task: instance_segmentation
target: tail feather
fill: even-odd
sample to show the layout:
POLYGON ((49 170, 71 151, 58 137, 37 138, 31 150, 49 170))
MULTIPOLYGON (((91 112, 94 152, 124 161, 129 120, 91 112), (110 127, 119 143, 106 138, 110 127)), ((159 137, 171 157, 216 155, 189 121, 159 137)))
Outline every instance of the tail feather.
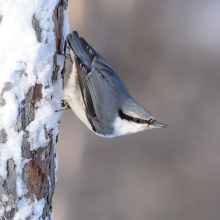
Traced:
POLYGON ((67 36, 67 41, 70 47, 73 51, 73 53, 79 57, 83 64, 89 68, 90 70, 91 68, 91 61, 89 57, 82 46, 81 43, 78 33, 75 31, 72 32, 72 33, 67 36))
POLYGON ((81 43, 82 46, 84 50, 90 58, 92 60, 97 56, 102 59, 105 63, 107 63, 101 55, 97 52, 88 44, 84 38, 80 37, 81 43))

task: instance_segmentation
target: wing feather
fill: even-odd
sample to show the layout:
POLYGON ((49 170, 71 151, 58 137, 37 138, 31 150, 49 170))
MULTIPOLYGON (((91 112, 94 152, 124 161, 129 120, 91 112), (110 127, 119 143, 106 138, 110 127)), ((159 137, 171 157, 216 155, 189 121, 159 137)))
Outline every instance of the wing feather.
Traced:
POLYGON ((90 91, 91 90, 91 86, 88 85, 88 81, 86 80, 88 72, 88 70, 86 66, 81 62, 80 58, 75 55, 74 57, 76 65, 79 78, 79 82, 82 95, 85 104, 86 110, 86 115, 94 131, 96 131, 96 130, 93 124, 93 119, 96 118, 97 118, 93 103, 93 102, 90 91), (90 90, 89 88, 90 86, 90 90))
MULTIPOLYGON (((74 59, 76 64, 79 80, 80 87, 83 99, 85 106, 86 115, 94 131, 103 135, 107 134, 111 134, 113 131, 113 122, 118 113, 118 109, 120 108, 121 104, 125 98, 123 99, 124 96, 128 97, 130 95, 123 83, 119 77, 102 57, 82 38, 80 38, 81 46, 80 50, 83 55, 82 49, 85 54, 83 57, 88 57, 91 61, 91 65, 89 66, 85 63, 81 59, 76 53, 74 59)), ((76 47, 80 49, 80 46, 76 47)))

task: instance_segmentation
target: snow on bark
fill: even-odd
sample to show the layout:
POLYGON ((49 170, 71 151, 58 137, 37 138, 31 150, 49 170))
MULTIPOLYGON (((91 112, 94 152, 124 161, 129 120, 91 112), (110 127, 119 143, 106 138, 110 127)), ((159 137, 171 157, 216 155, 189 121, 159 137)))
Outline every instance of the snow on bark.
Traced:
POLYGON ((56 0, 21 0, 17 1, 11 0, 0 0, 0 34, 1 38, 0 45, 0 151, 0 219, 13 219, 17 220, 28 219, 53 219, 52 208, 52 197, 54 192, 55 178, 55 170, 57 167, 56 146, 59 130, 59 120, 62 113, 55 113, 56 110, 61 108, 61 101, 63 97, 62 86, 62 75, 65 63, 62 53, 64 48, 64 40, 69 30, 67 14, 67 2, 56 0))

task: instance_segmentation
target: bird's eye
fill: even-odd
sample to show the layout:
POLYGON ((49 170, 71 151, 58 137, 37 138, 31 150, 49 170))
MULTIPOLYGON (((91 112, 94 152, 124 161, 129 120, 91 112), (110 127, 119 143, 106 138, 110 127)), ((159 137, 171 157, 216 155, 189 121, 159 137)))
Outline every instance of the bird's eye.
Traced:
POLYGON ((149 124, 152 124, 156 121, 152 118, 149 119, 149 124))
POLYGON ((138 118, 133 117, 133 121, 136 123, 140 123, 140 119, 138 118))
POLYGON ((136 121, 138 123, 140 123, 140 119, 137 118, 136 121))

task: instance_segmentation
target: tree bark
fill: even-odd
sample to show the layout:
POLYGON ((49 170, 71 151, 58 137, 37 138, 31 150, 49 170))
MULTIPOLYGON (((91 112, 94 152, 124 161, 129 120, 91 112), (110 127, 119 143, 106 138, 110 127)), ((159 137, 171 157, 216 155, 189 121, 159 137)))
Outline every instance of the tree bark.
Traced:
POLYGON ((52 197, 54 193, 55 181, 55 171, 57 167, 56 144, 58 140, 59 122, 62 113, 56 113, 55 110, 60 109, 61 105, 63 85, 62 76, 65 70, 65 60, 61 52, 64 53, 64 48, 65 38, 68 33, 67 14, 67 1, 50 0, 46 2, 43 0, 36 2, 26 0, 14 3, 13 0, 6 1, 0 0, 0 27, 1 35, 8 35, 10 42, 7 37, 1 39, 0 50, 3 54, 0 58, 0 151, 0 219, 53 219, 52 208, 52 197), (29 33, 29 37, 25 42, 26 37, 25 32, 29 33), (6 27, 10 25, 13 21, 15 26, 6 27), (18 13, 17 20, 16 20, 16 13, 18 13))

